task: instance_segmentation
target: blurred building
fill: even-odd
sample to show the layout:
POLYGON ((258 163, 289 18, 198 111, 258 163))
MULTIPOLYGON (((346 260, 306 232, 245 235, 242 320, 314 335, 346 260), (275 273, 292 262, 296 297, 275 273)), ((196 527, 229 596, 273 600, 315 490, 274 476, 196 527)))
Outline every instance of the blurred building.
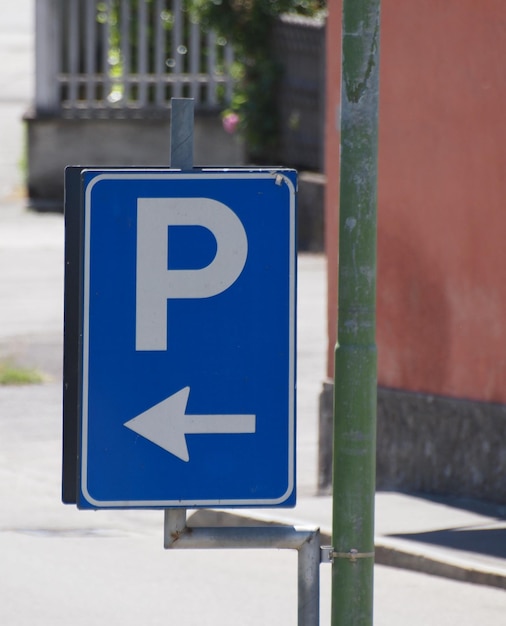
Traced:
MULTIPOLYGON (((504 112, 506 77, 501 64, 506 52, 506 5, 500 0, 421 0, 382 0, 379 141, 377 330, 378 356, 378 483, 379 487, 459 494, 506 502, 506 256, 506 124, 504 112)), ((336 339, 339 158, 339 100, 340 48, 338 36, 329 37, 327 53, 326 171, 326 242, 329 265, 328 377, 333 377, 333 351, 336 339)), ((329 33, 340 33, 341 0, 330 0, 329 33)), ((322 486, 330 480, 327 468, 323 468, 322 486)))

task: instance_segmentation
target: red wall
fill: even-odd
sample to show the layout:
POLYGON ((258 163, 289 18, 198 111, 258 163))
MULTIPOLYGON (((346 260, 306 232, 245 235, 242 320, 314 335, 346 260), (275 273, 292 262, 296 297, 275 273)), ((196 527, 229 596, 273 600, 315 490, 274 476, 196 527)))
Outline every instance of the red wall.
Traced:
MULTIPOLYGON (((377 331, 379 362, 379 385, 409 390, 506 403, 506 69, 506 3, 502 0, 382 0, 379 139, 377 331)), ((327 242, 329 265, 329 376, 333 376, 331 354, 335 343, 338 185, 338 131, 335 117, 339 99, 339 55, 341 0, 330 0, 328 48, 326 166, 328 184, 326 200, 327 242)))

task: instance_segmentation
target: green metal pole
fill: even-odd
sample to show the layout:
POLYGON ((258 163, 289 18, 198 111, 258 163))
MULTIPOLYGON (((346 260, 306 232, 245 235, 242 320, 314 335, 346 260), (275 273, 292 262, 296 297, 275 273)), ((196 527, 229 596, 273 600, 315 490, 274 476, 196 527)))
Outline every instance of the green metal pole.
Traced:
POLYGON ((367 626, 373 623, 374 516, 376 445, 377 360, 375 339, 376 263, 377 157, 378 90, 379 78, 379 30, 380 0, 343 0, 340 204, 338 334, 335 357, 333 477, 333 515, 332 626, 367 626))

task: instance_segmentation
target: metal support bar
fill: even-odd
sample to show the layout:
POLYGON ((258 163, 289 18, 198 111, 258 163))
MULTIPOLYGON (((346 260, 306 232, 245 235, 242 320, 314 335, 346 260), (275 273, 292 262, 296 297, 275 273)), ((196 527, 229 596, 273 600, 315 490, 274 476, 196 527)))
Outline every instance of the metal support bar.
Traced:
POLYGON ((200 527, 192 528, 186 526, 182 529, 174 525, 174 518, 171 514, 181 510, 166 510, 164 532, 164 548, 171 549, 293 549, 298 551, 298 626, 319 626, 319 596, 320 534, 318 529, 313 529, 289 526, 227 527, 200 527))
MULTIPOLYGON (((320 534, 318 529, 309 529, 287 526, 227 527, 200 527, 194 528, 186 526, 186 509, 165 509, 164 514, 164 549, 293 549, 298 551, 298 626, 319 626, 319 595, 320 581, 319 577, 320 553, 320 534)), ((170 152, 171 168, 193 169, 194 100, 185 98, 171 98, 171 143, 170 152)))
MULTIPOLYGON (((170 166, 174 168, 187 169, 193 169, 194 116, 194 100, 186 98, 171 98, 170 155, 170 166)), ((164 544, 166 548, 169 540, 176 540, 186 530, 186 509, 165 509, 164 514, 164 544)))
POLYGON ((165 545, 167 541, 176 541, 186 528, 186 509, 164 509, 164 546, 168 547, 165 545))
MULTIPOLYGON (((175 538, 168 528, 164 528, 164 549, 217 549, 268 549, 272 548, 300 550, 304 544, 319 534, 319 530, 289 526, 208 527, 186 527, 175 538)), ((316 551, 318 555, 317 559, 319 563, 319 545, 316 551)))
POLYGON ((171 167, 186 170, 193 168, 193 149, 194 127, 194 100, 190 98, 171 98, 171 143, 170 148, 171 160, 171 167))
POLYGON ((319 605, 320 573, 319 569, 320 561, 320 539, 319 530, 307 531, 307 539, 303 542, 298 550, 298 622, 299 626, 319 625, 319 605))

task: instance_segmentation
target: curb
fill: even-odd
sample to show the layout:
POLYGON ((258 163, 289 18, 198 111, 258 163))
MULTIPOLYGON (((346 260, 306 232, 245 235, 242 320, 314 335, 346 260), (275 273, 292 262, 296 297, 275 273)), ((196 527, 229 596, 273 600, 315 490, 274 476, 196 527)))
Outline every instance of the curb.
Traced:
POLYGON ((499 588, 506 589, 506 571, 483 564, 478 564, 470 558, 461 557, 457 555, 450 554, 446 551, 434 549, 427 547, 422 551, 411 542, 383 537, 377 537, 375 541, 376 563, 387 566, 414 571, 463 582, 499 588))
MULTIPOLYGON (((498 588, 506 589, 506 570, 477 563, 471 559, 451 554, 444 550, 433 549, 427 546, 422 552, 419 545, 412 542, 384 537, 375 537, 375 564, 403 569, 463 582, 498 588)), ((309 526, 299 520, 278 520, 262 513, 256 516, 212 509, 199 509, 192 513, 188 519, 188 526, 193 527, 213 526, 227 527, 279 525, 309 526)), ((327 529, 320 529, 321 545, 331 545, 331 532, 327 529)))

